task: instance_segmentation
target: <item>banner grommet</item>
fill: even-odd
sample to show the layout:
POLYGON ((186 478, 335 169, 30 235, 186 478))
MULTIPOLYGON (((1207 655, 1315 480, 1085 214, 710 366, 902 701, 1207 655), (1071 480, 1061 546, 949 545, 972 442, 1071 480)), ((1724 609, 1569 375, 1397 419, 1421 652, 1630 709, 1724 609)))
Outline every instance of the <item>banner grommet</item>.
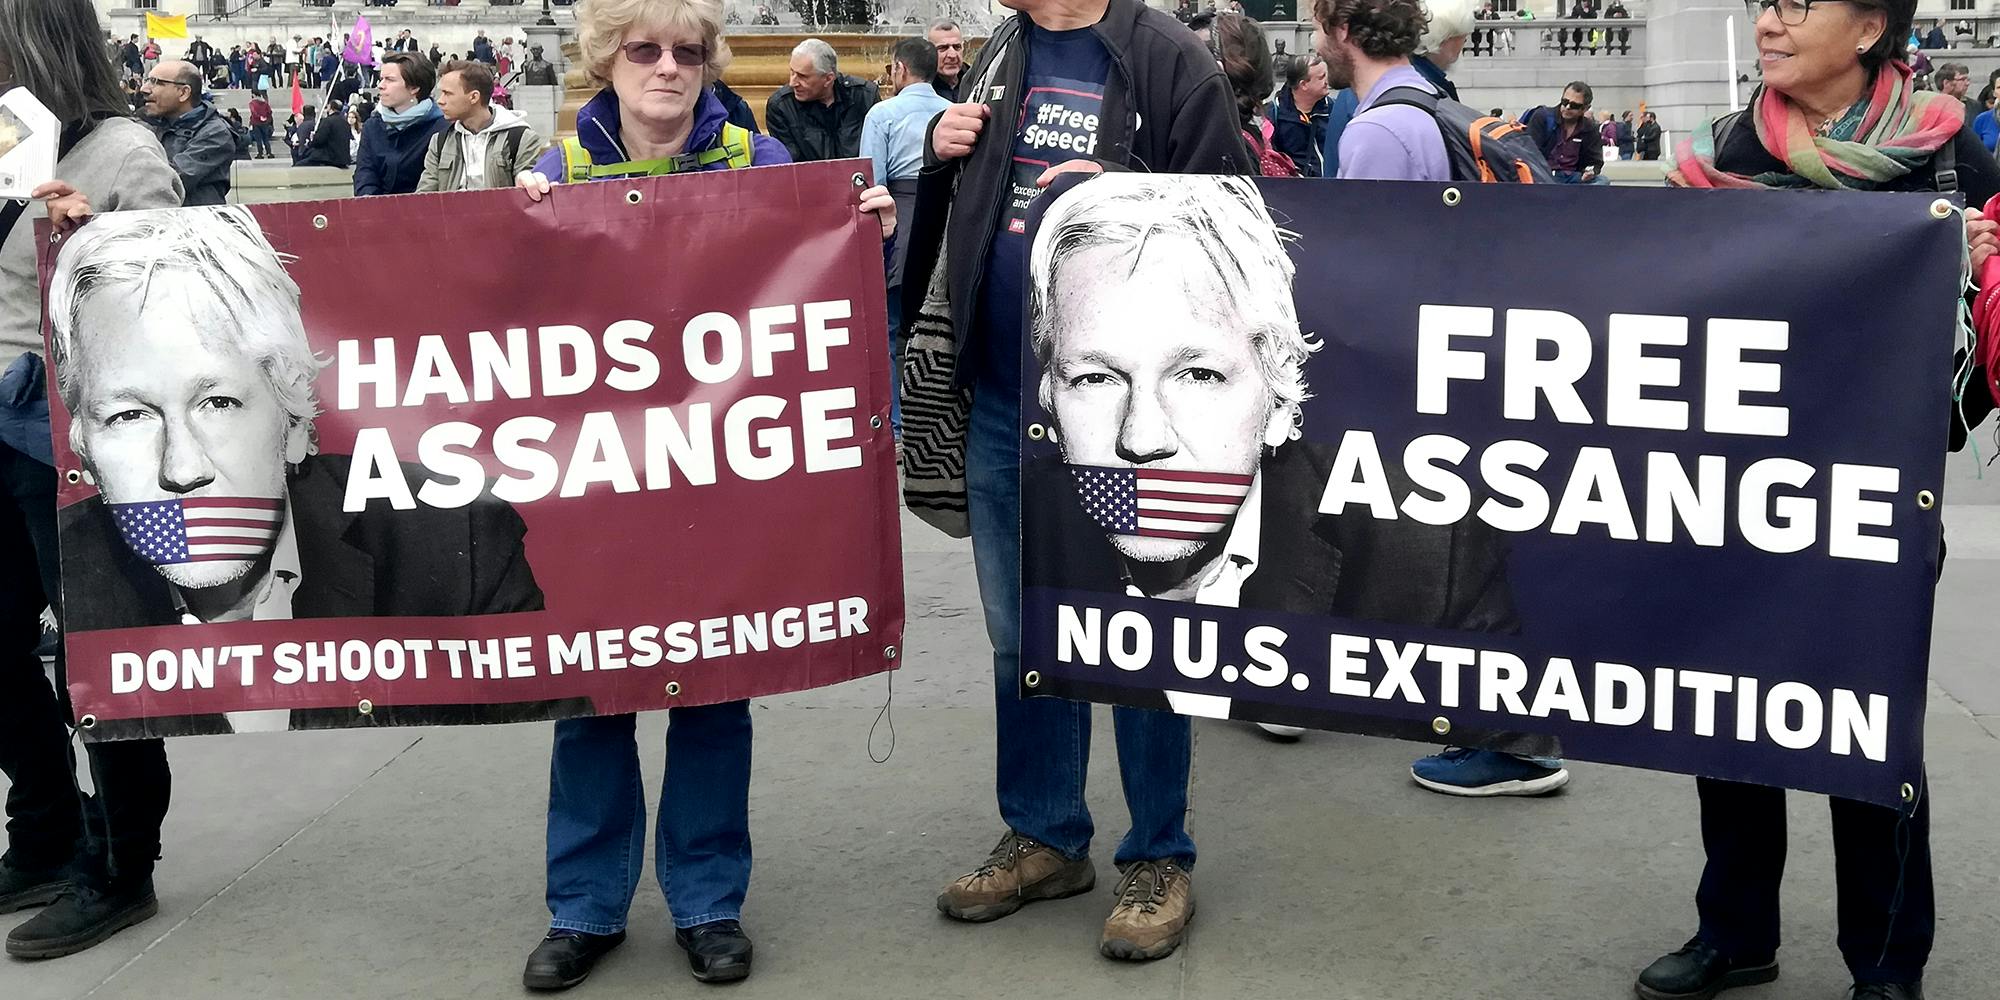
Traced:
POLYGON ((1036 441, 1040 441, 1044 439, 1046 435, 1046 430, 1043 425, 1036 423, 1030 425, 1027 430, 1027 434, 1030 439, 1036 441))
POLYGON ((874 429, 880 429, 883 424, 879 415, 870 417, 870 426, 874 429))
POLYGON ((883 655, 886 660, 893 660, 897 659, 899 655, 899 651, 897 647, 893 645, 889 645, 884 648, 883 655))
POLYGON ((1923 490, 1919 490, 1916 495, 1916 502, 1920 509, 1925 510, 1931 510, 1935 505, 1935 494, 1930 490, 1927 489, 1923 490))
POLYGON ((1909 803, 1914 802, 1916 795, 1916 791, 1914 787, 1911 783, 1906 782, 1901 784, 1899 791, 1901 799, 1904 803, 1909 803))
POLYGON ((857 171, 851 175, 851 185, 857 188, 866 188, 866 178, 864 174, 857 171))
POLYGON ((325 230, 329 224, 327 217, 321 213, 312 217, 312 225, 317 230, 325 230))
POLYGON ((75 469, 66 470, 65 476, 65 480, 70 484, 74 485, 81 482, 82 478, 81 470, 75 469))
POLYGON ((1930 213, 1934 218, 1942 220, 1950 217, 1954 211, 1954 206, 1946 199, 1940 198, 1933 201, 1930 206, 1930 213))
POLYGON ((628 204, 637 205, 643 201, 643 193, 636 189, 626 191, 625 198, 628 204))
POLYGON ((681 684, 677 681, 669 681, 665 687, 665 692, 668 697, 678 697, 681 693, 682 689, 681 684))
POLYGON ((93 729, 97 723, 96 717, 92 714, 85 714, 78 719, 78 728, 86 730, 93 729))
POLYGON ((374 705, 371 699, 364 698, 359 700, 357 707, 357 711, 364 716, 372 716, 374 705))
POLYGON ((1448 187, 1442 194, 1443 203, 1448 207, 1454 207, 1461 203, 1462 195, 1459 189, 1455 187, 1448 187))
POLYGON ((1451 732, 1452 726, 1450 720, 1443 716, 1439 716, 1432 719, 1431 728, 1435 734, 1441 736, 1447 735, 1451 732))
POLYGON ((1023 675, 1022 681, 1025 686, 1031 688, 1038 687, 1041 679, 1041 675, 1038 671, 1030 670, 1023 675))

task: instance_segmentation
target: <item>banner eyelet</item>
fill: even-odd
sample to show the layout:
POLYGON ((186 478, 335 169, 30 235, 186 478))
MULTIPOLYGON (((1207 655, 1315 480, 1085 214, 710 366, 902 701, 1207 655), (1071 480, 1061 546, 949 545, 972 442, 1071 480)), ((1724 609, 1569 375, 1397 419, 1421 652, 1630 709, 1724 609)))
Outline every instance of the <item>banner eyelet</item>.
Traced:
POLYGON ((86 730, 93 729, 97 723, 97 719, 95 715, 91 714, 84 714, 78 721, 78 728, 86 730))
POLYGON ((866 188, 866 178, 864 174, 857 171, 851 175, 851 184, 857 188, 866 188))
POLYGON ((682 691, 682 687, 679 681, 669 681, 665 687, 665 692, 667 696, 671 698, 678 697, 682 691))
POLYGON ((1462 195, 1459 189, 1455 187, 1448 187, 1442 194, 1443 203, 1448 207, 1456 207, 1462 201, 1462 195))
POLYGON ((1034 441, 1042 441, 1047 435, 1046 428, 1038 423, 1030 425, 1027 430, 1027 436, 1034 441))
POLYGON ((871 416, 870 421, 871 428, 876 429, 881 429, 882 423, 880 416, 877 416, 871 416))
POLYGON ((1927 489, 1923 490, 1919 490, 1916 495, 1916 502, 1919 508, 1927 511, 1933 509, 1936 504, 1935 494, 1930 490, 1927 489))
POLYGON ((892 644, 884 648, 883 653, 884 659, 893 661, 898 658, 899 654, 898 648, 892 644))
POLYGON ((1899 791, 1901 800, 1906 803, 1910 803, 1914 801, 1916 797, 1916 791, 1914 787, 1911 783, 1906 782, 1901 784, 1899 791))
POLYGON ((316 214, 312 219, 312 225, 317 230, 324 230, 328 228, 329 222, 327 216, 320 214, 316 214))
POLYGON ((637 205, 643 201, 643 193, 636 189, 626 191, 625 198, 628 204, 637 205))
POLYGON ((74 469, 66 470, 65 477, 66 482, 72 485, 79 484, 82 480, 82 474, 80 470, 74 469))
POLYGON ((1042 677, 1038 671, 1030 670, 1023 675, 1022 681, 1025 686, 1029 688, 1035 688, 1039 686, 1042 677))
POLYGON ((1443 716, 1438 716, 1433 719, 1431 723, 1431 728, 1436 735, 1443 736, 1448 735, 1452 729, 1452 725, 1449 719, 1443 716))
POLYGON ((375 707, 372 700, 364 698, 359 700, 357 707, 357 711, 364 716, 372 716, 375 707))
POLYGON ((1931 203, 1930 210, 1932 217, 1941 220, 1948 218, 1954 213, 1955 208, 1949 200, 1942 198, 1938 198, 1931 203))

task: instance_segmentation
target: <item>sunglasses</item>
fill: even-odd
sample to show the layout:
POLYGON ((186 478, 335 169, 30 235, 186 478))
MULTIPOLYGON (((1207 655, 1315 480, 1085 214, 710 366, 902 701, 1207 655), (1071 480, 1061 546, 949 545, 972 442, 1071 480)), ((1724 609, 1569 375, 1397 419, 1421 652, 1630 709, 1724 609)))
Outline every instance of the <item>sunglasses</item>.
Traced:
MULTIPOLYGON (((628 61, 636 65, 655 65, 668 50, 659 44, 651 41, 631 41, 618 46, 628 61)), ((695 44, 674 45, 670 51, 674 63, 683 67, 703 67, 708 60, 709 50, 705 45, 695 44)))
POLYGON ((1566 110, 1587 110, 1591 105, 1587 102, 1575 102, 1568 99, 1561 99, 1559 102, 1559 108, 1566 110))

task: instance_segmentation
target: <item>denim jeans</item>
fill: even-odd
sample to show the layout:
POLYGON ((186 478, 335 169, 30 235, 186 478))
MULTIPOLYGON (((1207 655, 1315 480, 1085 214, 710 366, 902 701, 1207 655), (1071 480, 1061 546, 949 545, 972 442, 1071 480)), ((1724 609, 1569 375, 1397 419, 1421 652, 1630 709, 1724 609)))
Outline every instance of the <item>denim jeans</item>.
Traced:
POLYGON ((901 440, 902 418, 900 403, 900 369, 903 339, 901 333, 902 288, 898 286, 887 289, 887 318, 889 337, 889 375, 892 405, 891 416, 892 432, 896 440, 901 440))
POLYGON ((1601 172, 1595 175, 1589 180, 1583 180, 1581 171, 1553 171, 1553 175, 1559 183, 1581 185, 1609 186, 1610 182, 1601 172))
POLYGON ((70 865, 76 878, 103 889, 135 890, 149 884, 161 846, 161 827, 169 805, 171 777, 163 741, 156 738, 85 743, 95 794, 82 794, 75 776, 75 759, 67 722, 73 717, 60 649, 52 689, 36 650, 42 635, 39 614, 59 588, 54 469, 5 444, 0 444, 0 565, 7 569, 0 581, 0 768, 10 781, 6 802, 10 862, 24 870, 70 865))
MULTIPOLYGON (((1021 601, 1019 387, 982 379, 975 386, 969 432, 967 485, 976 569, 988 634, 994 651, 997 746, 996 791, 1001 817, 1011 829, 1042 842, 1072 859, 1087 856, 1094 829, 1085 794, 1091 723, 1091 704, 1047 697, 1023 698, 1018 693, 1021 601)), ((1192 745, 1190 720, 1170 712, 1117 707, 1112 710, 1123 788, 1132 824, 1114 855, 1119 865, 1142 860, 1173 860, 1191 870, 1196 850, 1185 826, 1192 745)))
MULTIPOLYGON (((551 928, 605 935, 623 930, 642 874, 647 817, 635 733, 636 716, 628 714, 562 720, 554 724, 547 836, 547 904, 552 915, 551 928)), ((665 769, 656 830, 655 869, 676 928, 685 928, 722 919, 740 919, 752 863, 747 811, 752 729, 748 700, 670 710, 665 769)))

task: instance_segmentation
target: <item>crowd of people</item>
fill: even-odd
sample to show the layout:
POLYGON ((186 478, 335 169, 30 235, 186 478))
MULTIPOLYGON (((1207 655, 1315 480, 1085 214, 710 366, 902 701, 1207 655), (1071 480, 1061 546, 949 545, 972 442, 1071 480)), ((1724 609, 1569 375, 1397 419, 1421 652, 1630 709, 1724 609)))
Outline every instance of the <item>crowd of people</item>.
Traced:
MULTIPOLYGON (((936 896, 946 918, 981 923, 1094 888, 1093 824, 1084 793, 1091 706, 1016 693, 1020 651, 1020 445, 1027 207, 1061 174, 1122 171, 1468 183, 1461 149, 1439 120, 1460 107, 1449 74, 1482 19, 1466 0, 1313 0, 1314 52, 1278 59, 1257 22, 1234 10, 1175 18, 1135 0, 1020 0, 972 58, 960 27, 944 20, 893 47, 887 101, 822 39, 800 42, 760 124, 721 78, 731 59, 719 0, 586 0, 577 6, 581 65, 602 89, 579 111, 577 135, 550 144, 495 100, 498 57, 475 41, 472 60, 437 62, 400 35, 381 59, 373 113, 308 108, 289 136, 308 162, 343 161, 352 131, 356 195, 514 187, 536 202, 568 183, 867 156, 878 179, 858 207, 881 223, 895 356, 906 359, 903 390, 971 391, 962 438, 928 437, 904 467, 912 485, 954 494, 974 551, 995 679, 997 844, 936 896)), ((1601 185, 1606 155, 1671 156, 1670 183, 1686 188, 1960 191, 1977 207, 2000 192, 2000 175, 1962 96, 1916 89, 1905 47, 1915 0, 1764 0, 1755 28, 1766 72, 1752 105, 1701 127, 1670 152, 1650 115, 1593 118, 1593 89, 1581 80, 1522 116, 1521 177, 1601 185)), ((46 410, 18 409, 0 425, 0 472, 7 480, 0 546, 37 571, 8 577, 0 681, 0 762, 10 780, 8 853, 0 861, 0 910, 43 908, 7 936, 9 954, 52 959, 90 947, 157 912, 152 880, 170 781, 162 740, 85 743, 93 790, 81 791, 70 752, 68 695, 34 657, 42 608, 60 602, 51 447, 46 410)), ((202 95, 213 78, 199 62, 138 53, 143 122, 122 93, 89 0, 0 0, 0 66, 66 121, 58 178, 0 226, 0 344, 40 371, 32 216, 69 228, 94 213, 220 203, 236 139, 202 95)), ((647 817, 630 714, 554 723, 546 868, 550 924, 522 971, 530 989, 572 988, 625 939, 647 817)), ((726 983, 749 975, 754 951, 742 921, 749 871, 750 713, 743 701, 671 710, 656 865, 678 941, 697 980, 726 983)), ((1695 781, 1707 867, 1695 896, 1700 925, 1690 939, 1639 973, 1635 989, 1646 1000, 1689 1000, 1776 978, 1786 814, 1781 790, 1707 778, 1695 781)), ((1193 736, 1187 716, 1122 706, 1111 711, 1130 825, 1115 850, 1118 884, 1096 948, 1112 960, 1154 960, 1176 951, 1194 918, 1196 846, 1185 821, 1193 736)), ((1841 950, 1858 1000, 1918 999, 1934 931, 1927 788, 1902 810, 1834 799, 1841 950)), ((1411 778, 1426 790, 1474 798, 1550 793, 1571 777, 1546 738, 1498 736, 1414 760, 1411 778)), ((1242 290, 1146 266, 1146 232, 1169 242, 1203 230, 1199 217, 1151 222, 1134 242, 1094 248, 1134 279, 1200 281, 1201 295, 1228 299, 1242 290)), ((1968 210, 1967 249, 1975 270, 2000 246, 1993 223, 1968 210)), ((1968 395, 1954 446, 1988 414, 1968 395)), ((268 103, 249 125, 270 129, 268 103)))

